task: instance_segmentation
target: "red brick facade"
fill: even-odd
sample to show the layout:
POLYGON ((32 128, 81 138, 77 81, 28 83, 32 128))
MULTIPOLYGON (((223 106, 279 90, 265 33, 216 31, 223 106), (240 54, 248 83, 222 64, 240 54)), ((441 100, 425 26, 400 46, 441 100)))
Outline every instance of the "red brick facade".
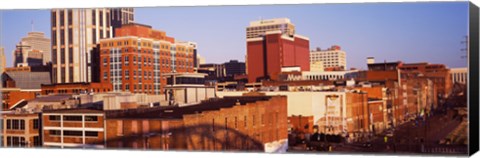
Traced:
MULTIPOLYGON (((118 118, 112 117, 106 121, 107 125, 107 148, 121 148, 175 150, 206 151, 263 151, 266 143, 277 142, 287 139, 287 101, 285 96, 275 96, 267 100, 250 102, 243 104, 230 101, 233 105, 215 110, 201 110, 194 113, 189 112, 188 108, 178 111, 181 117, 169 117, 175 115, 175 108, 170 110, 164 109, 164 113, 153 117, 149 118, 143 118, 148 115, 118 118), (185 112, 189 114, 180 114, 185 112)), ((202 109, 207 107, 204 105, 215 106, 217 105, 209 105, 207 101, 201 105, 192 105, 191 108, 195 109, 195 106, 203 106, 202 109)), ((240 102, 243 102, 240 97, 240 102)))
POLYGON ((92 92, 96 93, 103 92, 107 92, 112 91, 112 85, 108 83, 66 83, 62 84, 41 85, 41 93, 42 95, 55 94, 71 94, 88 93, 92 92))
POLYGON ((247 69, 248 81, 250 83, 259 81, 260 78, 269 78, 273 80, 277 80, 280 73, 282 67, 291 66, 299 66, 302 71, 310 71, 309 46, 309 39, 300 38, 296 36, 292 37, 287 37, 279 32, 265 35, 263 38, 254 39, 250 39, 247 42, 247 62, 248 67, 247 69))
POLYGON ((165 32, 154 30, 149 26, 137 24, 128 24, 116 29, 117 37, 110 39, 104 39, 100 41, 100 78, 101 83, 112 83, 114 91, 128 91, 135 93, 159 94, 163 93, 163 87, 166 82, 165 78, 161 77, 161 73, 182 72, 193 72, 194 68, 194 51, 195 47, 189 43, 177 43, 173 38, 166 36, 165 32))

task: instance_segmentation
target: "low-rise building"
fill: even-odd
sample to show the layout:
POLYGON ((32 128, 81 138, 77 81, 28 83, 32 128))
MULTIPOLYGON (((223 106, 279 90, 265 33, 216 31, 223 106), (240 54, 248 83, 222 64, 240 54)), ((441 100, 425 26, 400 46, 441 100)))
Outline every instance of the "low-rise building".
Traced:
POLYGON ((112 91, 112 84, 108 83, 60 83, 58 84, 42 84, 41 87, 41 91, 42 95, 55 94, 72 94, 91 93, 95 93, 108 92, 112 91))
POLYGON ((83 109, 60 109, 56 110, 47 110, 42 113, 43 127, 43 146, 49 148, 105 148, 104 144, 105 140, 104 112, 99 110, 83 109))
POLYGON ((1 136, 3 141, 1 142, 3 147, 42 147, 42 136, 41 131, 42 127, 40 115, 39 113, 31 113, 27 111, 18 110, 16 111, 11 111, 8 113, 3 113, 1 118, 3 123, 2 132, 1 136))
POLYGON ((212 99, 195 105, 179 107, 159 107, 144 109, 136 109, 120 111, 111 111, 107 113, 107 118, 106 123, 107 127, 107 148, 123 148, 146 149, 175 150, 206 151, 263 151, 268 152, 281 151, 285 152, 287 143, 287 115, 286 98, 282 96, 268 97, 270 96, 246 96, 242 97, 226 97, 222 99, 212 99))

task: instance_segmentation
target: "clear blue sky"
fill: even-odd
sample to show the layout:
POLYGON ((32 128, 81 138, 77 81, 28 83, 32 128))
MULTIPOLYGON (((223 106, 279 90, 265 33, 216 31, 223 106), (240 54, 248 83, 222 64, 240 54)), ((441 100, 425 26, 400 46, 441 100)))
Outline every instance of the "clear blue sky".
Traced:
MULTIPOLYGON (((296 33, 310 38, 310 50, 317 47, 326 48, 338 43, 347 53, 347 67, 366 68, 366 57, 371 56, 375 57, 377 61, 384 61, 425 62, 446 64, 450 67, 466 67, 466 59, 461 58, 462 53, 460 49, 464 46, 460 42, 468 32, 468 2, 450 2, 424 3, 386 3, 340 4, 292 5, 234 6, 188 7, 135 8, 135 22, 150 25, 154 28, 166 31, 168 35, 180 40, 198 42, 198 52, 206 59, 207 63, 222 63, 231 59, 237 59, 243 62, 246 52, 245 29, 253 20, 287 17, 296 25, 296 33)), ((12 59, 11 55, 16 43, 31 30, 31 21, 34 20, 35 26, 35 31, 44 31, 50 38, 50 14, 49 10, 17 10, 15 11, 3 11, 3 27, 2 34, 8 60, 7 65, 11 67, 12 59)))

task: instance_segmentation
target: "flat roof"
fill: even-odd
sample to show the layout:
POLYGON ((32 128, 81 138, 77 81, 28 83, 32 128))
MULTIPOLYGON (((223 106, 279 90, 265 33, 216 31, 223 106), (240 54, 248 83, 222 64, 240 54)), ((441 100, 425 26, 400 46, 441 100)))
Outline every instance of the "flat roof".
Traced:
POLYGON ((214 111, 219 110, 222 108, 230 108, 236 106, 238 101, 241 104, 238 106, 243 106, 249 103, 253 103, 259 101, 264 101, 269 100, 273 96, 242 96, 238 97, 225 97, 221 99, 215 98, 207 100, 195 105, 187 106, 180 107, 174 106, 147 108, 143 108, 127 110, 119 110, 107 111, 107 119, 132 119, 136 118, 157 119, 169 119, 167 120, 176 119, 182 119, 184 115, 200 113, 207 111, 214 111))

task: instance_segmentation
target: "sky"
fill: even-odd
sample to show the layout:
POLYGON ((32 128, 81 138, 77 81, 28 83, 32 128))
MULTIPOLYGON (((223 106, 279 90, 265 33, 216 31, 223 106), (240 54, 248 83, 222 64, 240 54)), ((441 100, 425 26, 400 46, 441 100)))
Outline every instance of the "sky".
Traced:
MULTIPOLYGON (((325 49, 333 45, 339 45, 347 54, 347 68, 353 68, 366 69, 366 57, 375 57, 377 62, 390 61, 402 61, 407 63, 422 62, 445 64, 450 68, 467 66, 466 58, 460 58, 465 53, 459 50, 466 46, 460 43, 468 33, 468 2, 423 2, 419 3, 373 3, 339 4, 282 5, 236 6, 186 7, 169 7, 135 8, 135 22, 149 25, 156 29, 166 31, 167 35, 183 41, 192 41, 198 43, 198 53, 205 58, 207 63, 222 63, 233 59, 243 61, 246 53, 246 33, 245 29, 251 21, 274 18, 289 18, 296 28, 296 33, 310 38, 310 51, 318 47, 325 49)), ((50 10, 11 10, 2 12, 3 17, 1 34, 7 60, 7 67, 12 65, 12 53, 17 42, 32 30, 32 19, 34 24, 34 31, 42 31, 50 38, 50 10)))

